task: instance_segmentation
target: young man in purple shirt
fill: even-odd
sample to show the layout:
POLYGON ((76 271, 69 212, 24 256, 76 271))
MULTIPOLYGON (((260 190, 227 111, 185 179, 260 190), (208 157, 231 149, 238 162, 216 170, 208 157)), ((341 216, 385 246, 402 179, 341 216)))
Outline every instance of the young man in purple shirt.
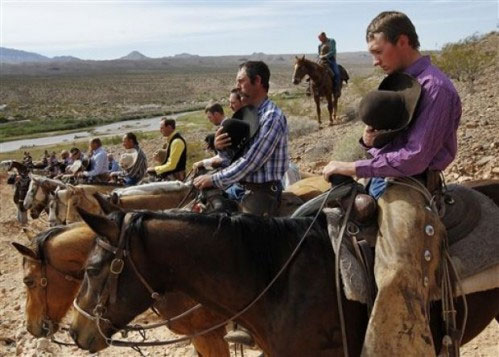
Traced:
POLYGON ((374 65, 383 69, 386 73, 403 72, 412 76, 421 84, 422 90, 418 107, 410 127, 382 148, 373 148, 373 141, 379 133, 368 125, 364 130, 362 141, 373 158, 351 162, 331 161, 322 171, 326 179, 335 174, 372 178, 369 192, 378 199, 380 232, 377 239, 375 263, 375 274, 378 292, 369 322, 363 349, 362 356, 391 356, 411 353, 416 356, 435 356, 431 332, 429 328, 428 305, 429 290, 435 283, 437 271, 440 261, 440 244, 446 233, 435 211, 426 209, 428 203, 419 191, 395 183, 387 183, 386 177, 425 177, 428 171, 443 171, 455 157, 457 149, 457 130, 461 115, 461 105, 459 97, 450 80, 437 68, 431 64, 429 57, 420 55, 418 37, 413 24, 407 16, 399 12, 381 12, 369 25, 366 32, 368 48, 374 59, 374 65))

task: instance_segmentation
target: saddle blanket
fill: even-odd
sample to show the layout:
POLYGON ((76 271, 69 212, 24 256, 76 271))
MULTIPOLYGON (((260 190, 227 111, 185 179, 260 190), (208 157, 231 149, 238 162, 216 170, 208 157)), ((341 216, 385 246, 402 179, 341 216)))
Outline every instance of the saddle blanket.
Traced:
MULTIPOLYGON (((463 190, 466 195, 472 195, 479 205, 480 217, 476 225, 465 237, 458 240, 449 247, 449 253, 458 273, 465 294, 492 289, 499 287, 499 207, 488 197, 474 190, 458 185, 449 185, 449 192, 459 195, 463 190)), ((368 286, 364 271, 353 251, 349 237, 345 235, 340 252, 340 264, 341 274, 345 295, 348 299, 366 304, 368 300, 368 286)), ((338 208, 325 208, 324 212, 327 218, 329 235, 337 236, 343 219, 343 211, 338 208)), ((457 287, 456 296, 461 293, 457 287)))

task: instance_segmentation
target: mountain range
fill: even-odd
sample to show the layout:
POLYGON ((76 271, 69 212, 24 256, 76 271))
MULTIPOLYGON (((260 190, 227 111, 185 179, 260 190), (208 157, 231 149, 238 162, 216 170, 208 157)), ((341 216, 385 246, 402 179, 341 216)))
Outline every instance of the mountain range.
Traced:
MULTIPOLYGON (((256 52, 246 55, 202 56, 196 54, 182 53, 172 56, 157 58, 148 57, 138 51, 133 51, 125 56, 111 60, 86 60, 71 56, 64 56, 48 57, 36 53, 2 47, 0 47, 0 63, 2 75, 31 75, 111 73, 119 73, 125 71, 182 71, 186 69, 216 69, 237 67, 240 63, 250 60, 259 60, 264 61, 270 66, 290 66, 295 62, 295 54, 267 54, 260 52, 256 52)), ((366 73, 372 71, 371 57, 368 52, 338 52, 338 62, 366 73)), ((315 59, 317 54, 307 54, 308 59, 315 59)), ((302 56, 303 52, 296 55, 302 56)))

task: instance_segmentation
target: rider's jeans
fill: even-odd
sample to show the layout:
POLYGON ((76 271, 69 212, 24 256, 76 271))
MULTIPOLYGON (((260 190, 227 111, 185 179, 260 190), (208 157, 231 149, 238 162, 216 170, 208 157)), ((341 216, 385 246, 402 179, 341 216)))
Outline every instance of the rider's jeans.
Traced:
POLYGON ((426 208, 426 203, 422 195, 414 189, 390 183, 378 201, 379 209, 378 223, 380 227, 375 250, 375 263, 374 270, 378 291, 370 318, 361 356, 436 356, 429 324, 429 291, 434 289, 437 279, 436 275, 440 260, 440 246, 445 230, 437 214, 426 208))

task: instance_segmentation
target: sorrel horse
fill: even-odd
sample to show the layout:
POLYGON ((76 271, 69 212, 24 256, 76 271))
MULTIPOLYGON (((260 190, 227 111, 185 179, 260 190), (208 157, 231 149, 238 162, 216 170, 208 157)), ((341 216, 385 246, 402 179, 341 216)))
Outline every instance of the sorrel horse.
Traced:
POLYGON ((322 65, 309 60, 303 56, 302 58, 296 57, 296 61, 294 67, 294 71, 292 81, 295 85, 299 84, 307 74, 310 78, 311 88, 316 106, 317 115, 319 126, 321 126, 321 119, 320 98, 325 97, 327 101, 327 105, 329 113, 329 125, 333 125, 337 117, 338 100, 341 95, 341 92, 343 80, 348 80, 348 75, 345 69, 340 66, 340 73, 347 76, 339 81, 339 87, 334 91, 333 84, 333 80, 330 73, 330 69, 322 65))
MULTIPOLYGON (((81 212, 82 219, 100 236, 87 262, 85 278, 75 303, 78 308, 73 317, 70 334, 81 348, 95 352, 107 347, 107 339, 152 304, 151 289, 160 294, 169 291, 182 291, 210 309, 228 317, 243 309, 262 291, 281 268, 307 230, 309 235, 285 272, 258 302, 236 320, 250 330, 258 344, 268 356, 343 356, 335 288, 332 275, 335 258, 325 226, 325 217, 321 215, 315 223, 312 218, 263 218, 247 215, 228 217, 224 215, 202 215, 191 213, 116 212, 105 218, 81 212), (110 269, 119 263, 123 269, 110 269)), ((466 343, 484 329, 492 319, 499 315, 499 288, 467 295, 469 312, 468 321, 462 342, 466 343)), ((342 301, 346 320, 347 342, 351 356, 360 354, 367 323, 366 305, 346 300, 343 295, 342 301)), ((433 304, 431 311, 431 323, 436 351, 440 350, 443 335, 440 304, 433 304)), ((459 322, 463 317, 463 305, 459 299, 456 303, 459 322)))
MULTIPOLYGON (((44 337, 52 335, 58 330, 59 324, 68 311, 78 291, 82 280, 85 263, 95 241, 96 235, 88 226, 81 222, 68 226, 61 226, 50 229, 33 238, 37 246, 34 250, 18 243, 12 245, 23 255, 24 283, 27 287, 26 312, 27 330, 36 337, 44 337)), ((190 334, 208 327, 223 319, 203 307, 180 319, 172 322, 169 327, 173 332, 181 334, 190 334)), ((194 338, 192 342, 200 356, 222 357, 230 355, 227 342, 222 338, 225 334, 225 328, 221 328, 207 335, 194 338)), ((198 304, 184 294, 174 293, 166 293, 164 297, 168 304, 161 303, 156 306, 164 319, 172 318, 198 304)))

